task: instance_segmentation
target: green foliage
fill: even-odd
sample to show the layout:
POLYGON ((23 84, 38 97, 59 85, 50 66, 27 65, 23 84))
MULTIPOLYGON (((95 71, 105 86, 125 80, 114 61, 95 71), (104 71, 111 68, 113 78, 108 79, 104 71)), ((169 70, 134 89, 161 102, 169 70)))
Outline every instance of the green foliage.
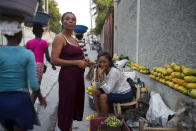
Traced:
MULTIPOLYGON (((59 8, 58 10, 57 4, 55 0, 48 0, 49 2, 49 7, 48 11, 49 10, 48 14, 50 15, 49 28, 50 31, 57 33, 61 32, 61 24, 59 23, 61 18, 61 14, 59 12, 59 8)), ((41 0, 38 7, 38 11, 40 11, 44 12, 43 5, 44 1, 43 3, 43 0, 41 0)))
POLYGON ((55 0, 49 0, 49 11, 50 19, 49 24, 50 30, 56 33, 57 33, 61 32, 61 28, 62 30, 60 22, 61 16, 60 12, 59 14, 59 9, 57 7, 57 2, 56 4, 55 0))
POLYGON ((40 0, 38 8, 38 12, 39 11, 43 12, 44 11, 43 6, 43 0, 40 0))
POLYGON ((93 0, 94 4, 95 2, 96 8, 96 13, 95 13, 97 16, 95 22, 96 26, 93 31, 96 35, 100 34, 104 24, 106 18, 109 11, 109 9, 112 5, 113 1, 112 3, 112 0, 93 0))

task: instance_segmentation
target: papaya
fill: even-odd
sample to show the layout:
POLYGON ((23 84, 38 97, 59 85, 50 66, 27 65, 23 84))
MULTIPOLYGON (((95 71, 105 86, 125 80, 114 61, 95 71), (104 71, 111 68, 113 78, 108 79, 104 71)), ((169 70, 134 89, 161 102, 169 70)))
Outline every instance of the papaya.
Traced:
POLYGON ((158 76, 158 73, 156 72, 154 72, 153 75, 158 76))
POLYGON ((148 76, 152 79, 155 79, 157 77, 153 75, 148 76))
POLYGON ((168 76, 168 80, 171 81, 172 81, 172 77, 170 76, 168 76))
POLYGON ((176 84, 177 84, 177 78, 172 78, 172 82, 176 84))
POLYGON ((154 71, 156 72, 158 67, 154 67, 153 70, 154 71))
POLYGON ((149 72, 149 70, 140 70, 140 72, 144 74, 148 74, 149 72))
POLYGON ((196 89, 191 89, 188 91, 188 95, 193 98, 196 98, 196 89))
POLYGON ((178 89, 181 93, 186 94, 188 93, 188 90, 182 86, 178 86, 178 89))
POLYGON ((186 76, 190 76, 191 75, 196 76, 196 70, 189 68, 185 66, 182 66, 182 71, 186 76))
POLYGON ((177 90, 178 90, 179 85, 178 84, 174 84, 173 88, 177 90))
POLYGON ((169 81, 166 81, 166 83, 169 87, 169 81))
POLYGON ((183 74, 179 72, 172 72, 171 75, 173 78, 177 78, 182 79, 183 78, 183 74))
POLYGON ((186 82, 195 83, 196 83, 196 77, 194 76, 185 76, 184 79, 186 82))
POLYGON ((177 79, 177 84, 182 85, 183 85, 183 84, 185 81, 181 79, 177 79))
POLYGON ((177 84, 179 85, 183 85, 184 81, 184 80, 176 78, 173 78, 172 81, 177 84))
POLYGON ((173 82, 169 82, 169 87, 173 88, 174 87, 174 83, 173 82))
POLYGON ((147 70, 148 68, 145 66, 141 65, 139 68, 143 70, 147 70))
POLYGON ((169 64, 171 65, 171 67, 177 66, 177 64, 173 62, 174 63, 169 64))
POLYGON ((177 72, 181 72, 181 66, 176 65, 176 66, 173 67, 174 71, 177 72))
POLYGON ((165 64, 164 66, 165 68, 169 68, 172 67, 168 64, 165 64))
POLYGON ((162 72, 162 74, 166 76, 167 74, 168 76, 168 73, 166 69, 163 69, 162 72))
POLYGON ((171 68, 167 68, 167 72, 169 76, 174 70, 171 68))
POLYGON ((191 89, 196 89, 196 83, 187 83, 185 86, 186 88, 191 89))
POLYGON ((159 81, 159 77, 156 77, 155 80, 159 81))

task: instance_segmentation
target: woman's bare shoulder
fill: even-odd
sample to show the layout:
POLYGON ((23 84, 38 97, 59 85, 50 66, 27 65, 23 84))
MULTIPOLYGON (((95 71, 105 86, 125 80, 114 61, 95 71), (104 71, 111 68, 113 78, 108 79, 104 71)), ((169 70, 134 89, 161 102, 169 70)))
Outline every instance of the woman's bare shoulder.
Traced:
POLYGON ((63 43, 64 43, 65 40, 64 39, 61 33, 59 34, 57 34, 54 39, 53 43, 60 43, 58 42, 63 43))
POLYGON ((56 35, 54 39, 59 40, 63 40, 63 37, 61 33, 60 33, 56 35))

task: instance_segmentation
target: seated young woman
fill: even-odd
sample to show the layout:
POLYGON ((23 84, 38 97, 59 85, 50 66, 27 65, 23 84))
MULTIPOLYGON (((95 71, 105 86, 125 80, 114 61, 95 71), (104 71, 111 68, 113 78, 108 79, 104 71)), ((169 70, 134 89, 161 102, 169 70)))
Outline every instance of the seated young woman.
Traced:
POLYGON ((96 113, 97 111, 96 117, 99 117, 108 116, 108 104, 113 103, 121 103, 130 101, 133 97, 133 94, 131 90, 131 87, 127 81, 127 78, 122 75, 122 72, 113 65, 112 58, 109 53, 105 52, 99 54, 97 59, 99 64, 97 65, 99 65, 96 70, 96 74, 95 83, 96 88, 94 88, 92 92, 93 96, 93 98, 96 108, 96 113))

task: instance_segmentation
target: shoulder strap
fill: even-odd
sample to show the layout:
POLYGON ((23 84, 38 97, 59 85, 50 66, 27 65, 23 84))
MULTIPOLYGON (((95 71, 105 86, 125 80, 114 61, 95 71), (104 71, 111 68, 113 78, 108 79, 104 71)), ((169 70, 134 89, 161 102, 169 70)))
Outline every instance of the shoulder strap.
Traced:
POLYGON ((33 52, 34 50, 39 42, 40 42, 41 39, 39 39, 36 44, 32 50, 33 52))
MULTIPOLYGON (((61 34, 63 37, 67 45, 67 40, 65 36, 62 34, 61 34)), ((64 43, 64 45, 65 45, 65 44, 64 43)))

